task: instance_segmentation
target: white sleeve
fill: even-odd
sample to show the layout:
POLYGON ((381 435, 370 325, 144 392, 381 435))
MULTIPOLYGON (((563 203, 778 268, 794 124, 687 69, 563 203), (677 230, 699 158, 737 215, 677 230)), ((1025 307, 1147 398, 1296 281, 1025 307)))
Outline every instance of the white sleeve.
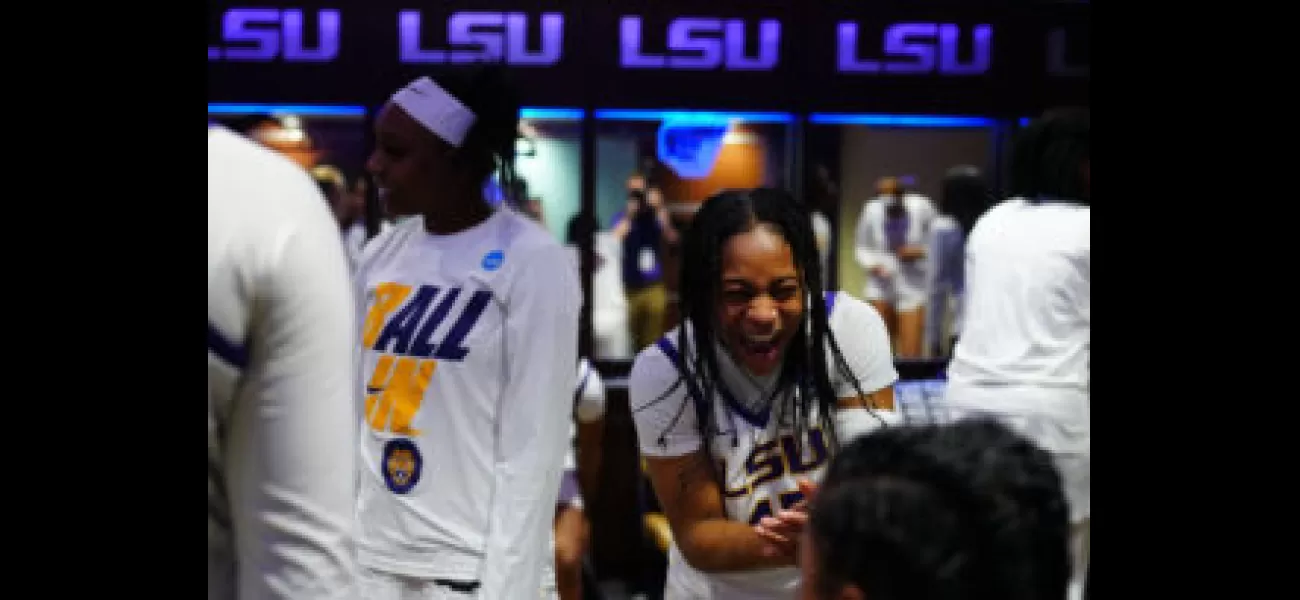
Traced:
MULTIPOLYGON (((348 267, 335 223, 323 209, 318 214, 304 213, 304 219, 280 236, 272 253, 254 271, 255 316, 250 337, 255 362, 248 370, 232 414, 227 460, 232 513, 238 557, 239 598, 353 598, 356 573, 353 529, 357 425, 352 368, 354 324, 353 295, 348 286, 348 267)), ((304 176, 301 194, 320 194, 304 176)))
POLYGON ((629 379, 629 406, 633 416, 642 456, 673 457, 683 456, 699 450, 702 446, 695 409, 673 363, 656 345, 651 345, 636 357, 629 379))
POLYGON ((884 427, 903 425, 903 420, 900 411, 878 410, 869 410, 865 408, 840 408, 835 411, 835 424, 838 444, 842 447, 846 445, 856 438, 869 434, 884 427))
POLYGON ((577 405, 575 409, 576 416, 579 422, 588 423, 596 421, 604 416, 606 400, 603 382, 598 372, 588 363, 584 362, 585 367, 580 375, 577 405))
POLYGON ((484 599, 535 598, 541 589, 543 568, 551 559, 550 535, 571 422, 581 288, 575 268, 559 244, 530 251, 506 293, 507 314, 505 328, 507 382, 499 409, 492 502, 479 597, 484 599))
POLYGON ((897 271, 894 256, 883 247, 883 243, 875 234, 877 224, 874 220, 872 210, 870 210, 873 200, 868 200, 862 208, 855 232, 855 257, 859 265, 864 269, 870 269, 874 267, 882 267, 888 272, 897 271))
MULTIPOLYGON (((864 394, 870 394, 893 384, 898 378, 893 362, 890 340, 883 320, 871 305, 843 292, 838 292, 830 321, 830 325, 842 354, 848 366, 858 381, 858 385, 864 394)), ((838 398, 854 397, 858 393, 852 382, 840 375, 834 367, 834 356, 828 356, 828 364, 832 366, 832 377, 838 398)))

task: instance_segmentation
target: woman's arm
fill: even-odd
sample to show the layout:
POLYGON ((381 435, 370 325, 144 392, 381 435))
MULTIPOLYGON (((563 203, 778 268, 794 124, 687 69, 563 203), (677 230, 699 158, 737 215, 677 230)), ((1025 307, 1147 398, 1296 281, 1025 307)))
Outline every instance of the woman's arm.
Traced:
POLYGON ((704 572, 721 572, 740 571, 794 565, 793 557, 776 551, 772 545, 761 538, 749 524, 726 518, 721 491, 707 458, 702 450, 683 456, 668 458, 646 458, 646 466, 659 501, 672 528, 675 542, 685 558, 695 568, 704 572))

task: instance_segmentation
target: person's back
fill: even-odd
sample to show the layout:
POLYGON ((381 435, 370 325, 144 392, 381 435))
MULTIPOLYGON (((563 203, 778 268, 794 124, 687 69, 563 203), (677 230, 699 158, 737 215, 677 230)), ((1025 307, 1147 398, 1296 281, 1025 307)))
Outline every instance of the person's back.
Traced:
POLYGON ((1012 198, 989 210, 974 226, 967 246, 965 319, 948 371, 949 383, 944 396, 950 418, 958 419, 979 415, 997 417, 1051 453, 1063 477, 1071 512, 1073 554, 1075 565, 1069 598, 1080 599, 1089 556, 1090 504, 1090 119, 1087 109, 1068 109, 1049 112, 1020 133, 1012 149, 1010 176, 1012 198))
POLYGON ((208 130, 208 600, 278 598, 352 598, 356 573, 352 527, 354 502, 356 413, 351 393, 352 331, 355 311, 337 226, 312 179, 288 160, 224 129, 208 130))
POLYGON ((968 242, 966 268, 966 308, 972 317, 966 321, 948 373, 953 385, 1002 385, 1076 389, 1085 393, 1088 386, 1090 278, 1090 209, 1086 206, 1048 203, 1037 204, 1013 198, 990 210, 976 225, 968 242))

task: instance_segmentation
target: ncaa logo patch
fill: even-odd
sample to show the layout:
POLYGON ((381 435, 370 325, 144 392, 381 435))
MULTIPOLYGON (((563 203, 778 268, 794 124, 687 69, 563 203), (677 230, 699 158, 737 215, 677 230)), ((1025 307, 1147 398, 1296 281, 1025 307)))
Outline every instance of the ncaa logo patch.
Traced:
POLYGON ((482 260, 482 268, 485 270, 490 272, 499 269, 504 260, 504 253, 500 250, 494 250, 485 254, 482 260))
POLYGON ((411 491, 418 482, 422 469, 422 457, 418 449, 411 440, 403 438, 391 440, 385 444, 382 455, 381 469, 387 487, 396 494, 405 494, 411 491))

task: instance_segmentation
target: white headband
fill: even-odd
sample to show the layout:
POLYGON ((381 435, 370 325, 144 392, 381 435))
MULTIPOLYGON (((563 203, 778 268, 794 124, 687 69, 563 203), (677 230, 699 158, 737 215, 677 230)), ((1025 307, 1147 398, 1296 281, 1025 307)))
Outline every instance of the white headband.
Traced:
POLYGON ((476 116, 458 100, 449 94, 429 77, 420 77, 392 95, 391 102, 401 108, 424 127, 455 147, 460 148, 470 127, 476 121, 476 116))

